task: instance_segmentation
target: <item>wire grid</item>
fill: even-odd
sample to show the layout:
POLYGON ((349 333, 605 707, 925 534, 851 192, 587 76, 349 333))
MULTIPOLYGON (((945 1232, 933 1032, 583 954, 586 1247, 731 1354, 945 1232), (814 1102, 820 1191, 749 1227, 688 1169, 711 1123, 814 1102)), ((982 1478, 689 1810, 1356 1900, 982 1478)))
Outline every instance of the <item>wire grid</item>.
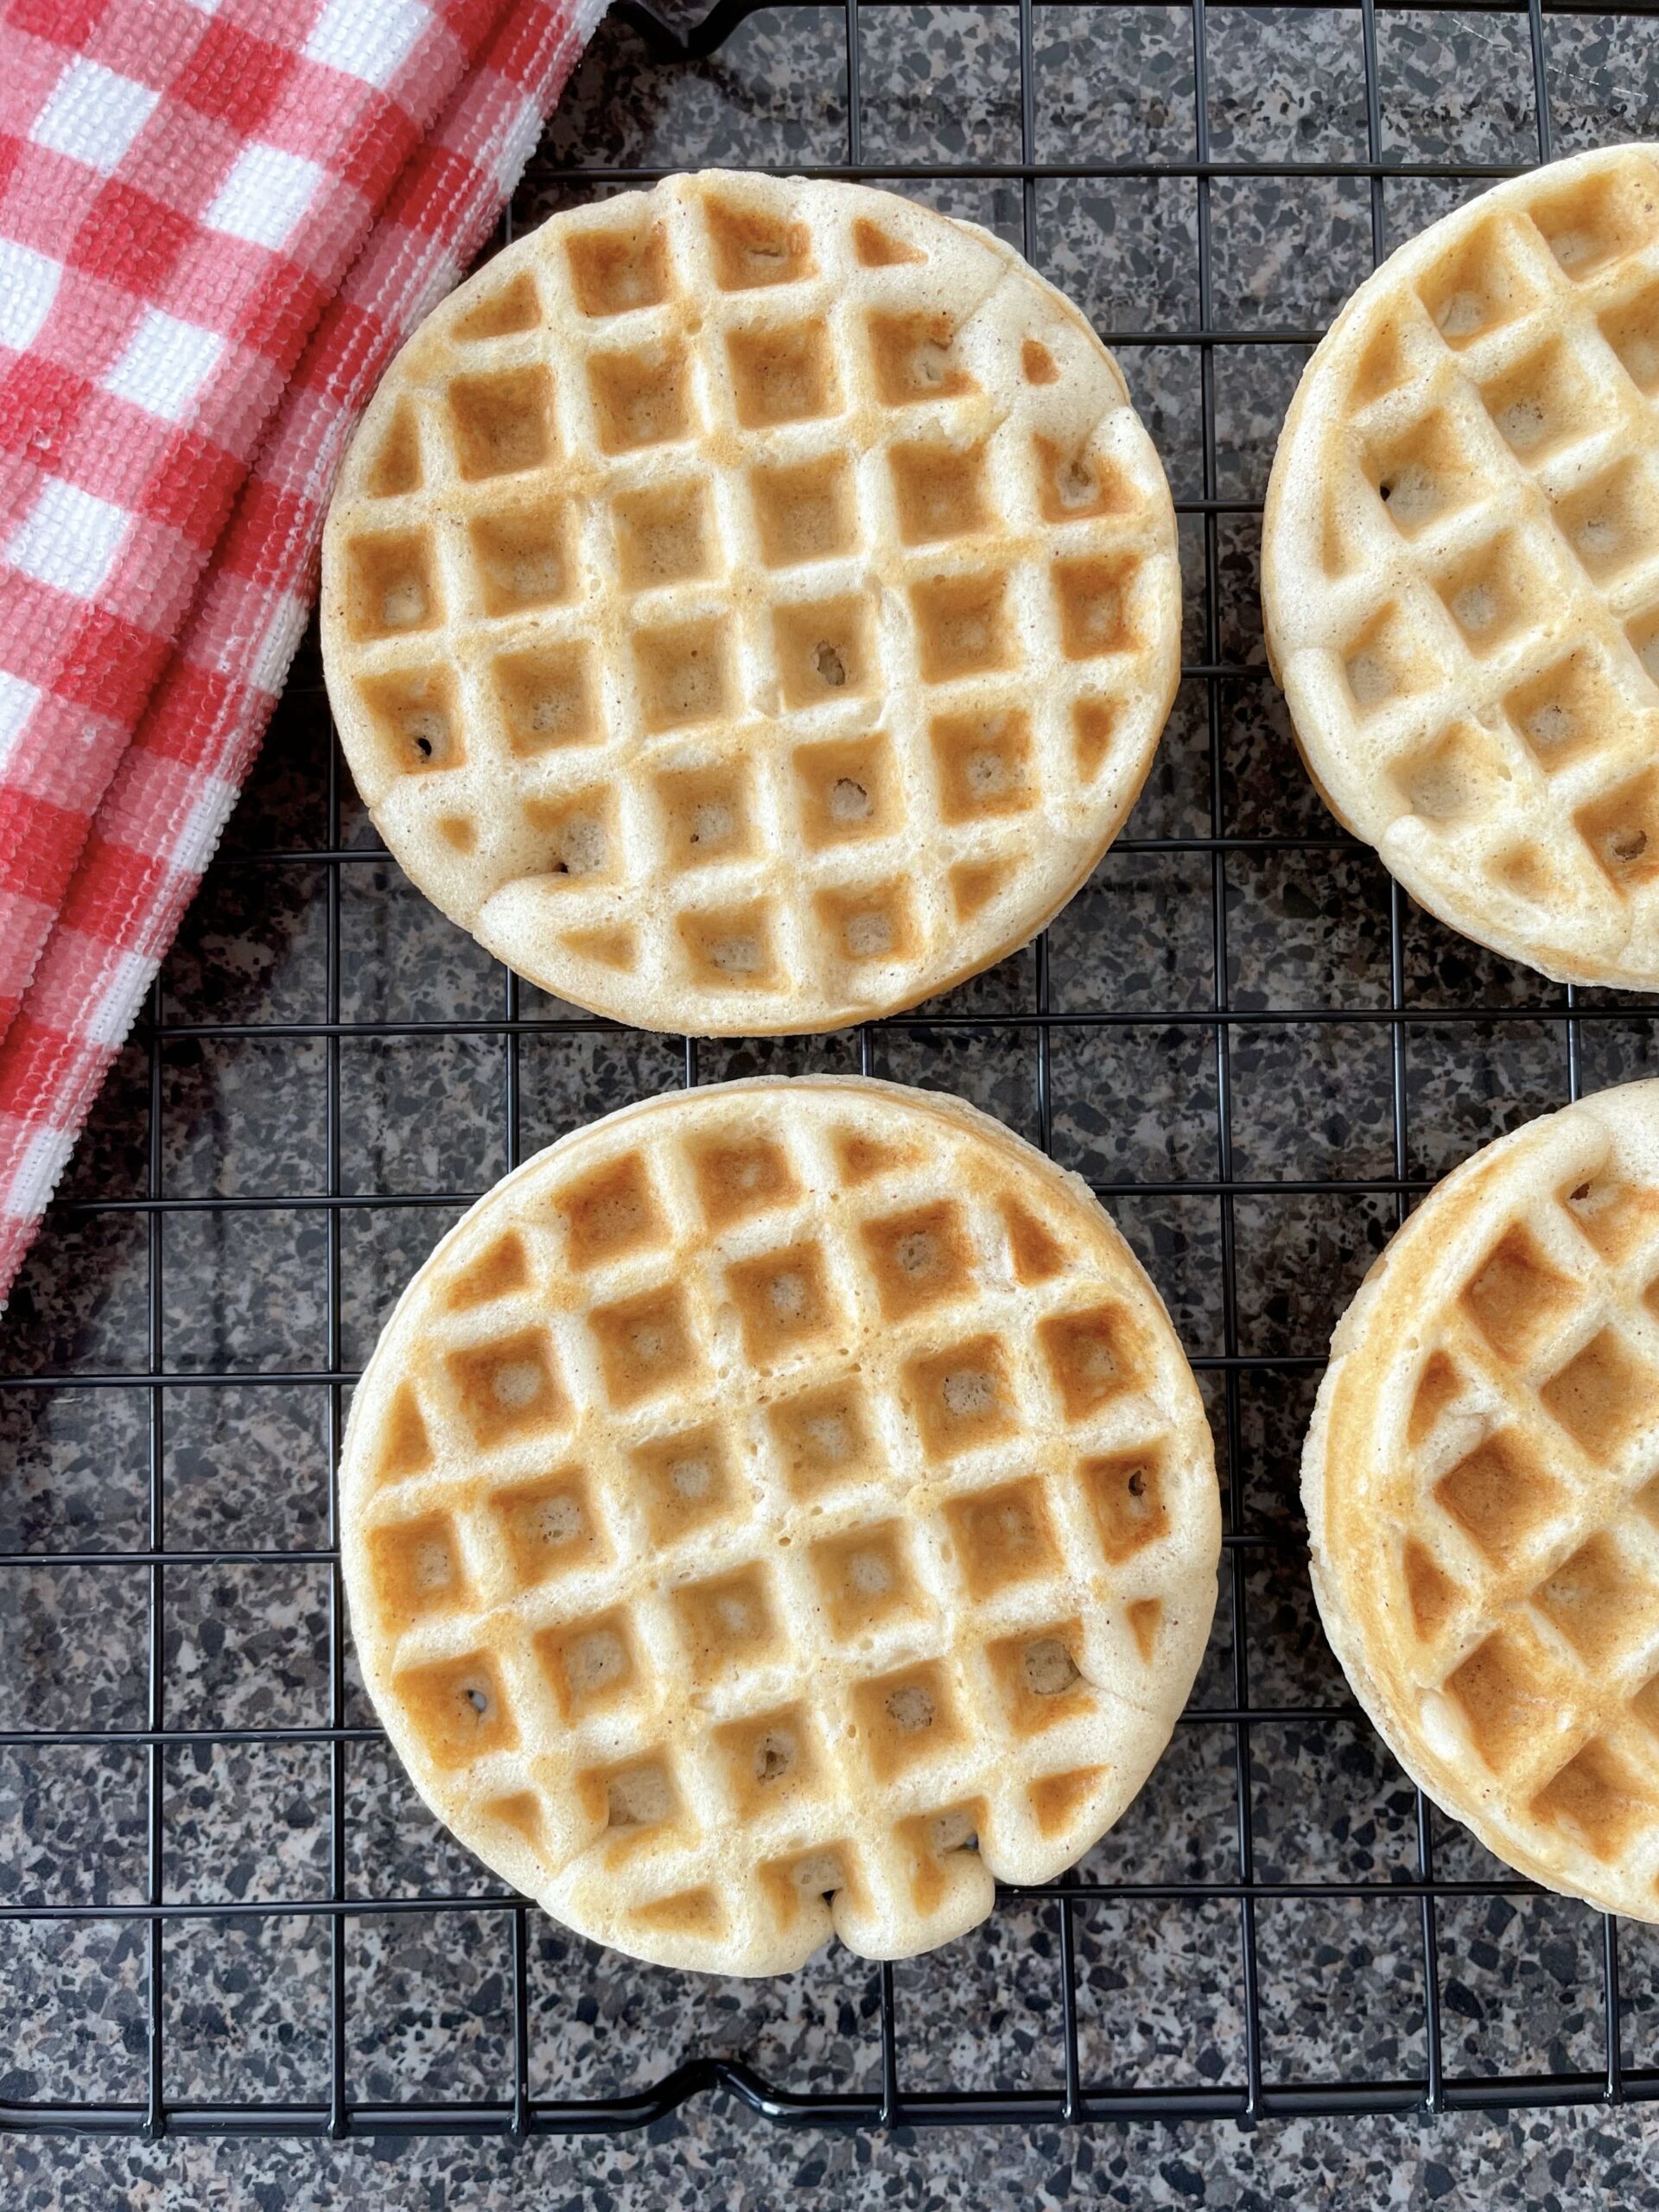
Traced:
MULTIPOLYGON (((344 1611, 332 1497, 326 1543, 309 1548, 169 1548, 164 1516, 165 1390, 324 1386, 335 1451, 352 1372, 342 1363, 342 1225, 363 1206, 456 1207, 476 1192, 368 1197, 346 1190, 342 1173, 341 1038, 465 1036, 504 1039, 501 1125, 507 1167, 521 1159, 525 1038, 574 1037, 609 1025, 523 1012, 518 980, 503 970, 499 1016, 466 1022, 343 1020, 341 871, 383 855, 342 841, 342 764, 330 747, 326 846, 259 855, 260 866, 316 865, 326 881, 326 1020, 257 1024, 168 1022, 158 982, 139 1039, 148 1058, 149 1149, 143 1198, 62 1202, 59 1215, 133 1210, 147 1232, 147 1370, 5 1376, 8 1389, 143 1388, 148 1392, 148 1528, 142 1548, 0 1552, 0 1566, 141 1569, 149 1583, 143 1728, 0 1731, 0 1748, 104 1745, 142 1747, 145 1763, 146 1875, 143 1905, 2 1905, 0 1920, 140 1922, 145 1929, 145 2094, 141 2101, 0 2103, 0 2126, 130 2131, 366 2133, 625 2129, 661 2116, 696 2093, 722 2087, 772 2120, 801 2123, 1075 2122, 1103 2118, 1214 2117, 1578 2102, 1659 2097, 1659 2069, 1625 2065, 1620 2039, 1619 1929, 1602 1924, 1599 2000, 1603 2069, 1475 2076, 1446 2071, 1437 1912, 1445 1899, 1529 1895, 1519 1878, 1453 1879, 1436 1873, 1430 1807, 1415 1796, 1415 1864, 1408 1880, 1278 1880, 1257 1877, 1252 1828, 1252 1731, 1264 1724, 1351 1719, 1351 1705, 1255 1705, 1251 1693, 1247 1592, 1251 1558, 1287 1538, 1250 1528, 1244 1491, 1241 1378, 1318 1370, 1319 1357, 1241 1350, 1236 1203, 1255 1196, 1380 1197, 1400 1221, 1428 1180, 1408 1173, 1404 898, 1389 883, 1387 1004, 1259 1008, 1229 1003, 1228 854, 1352 849, 1342 835, 1230 836, 1224 819, 1223 684, 1265 683, 1264 669, 1223 661, 1219 616, 1223 518, 1259 514, 1261 503, 1218 494, 1216 358, 1232 344, 1307 346, 1318 330, 1219 328, 1213 303, 1211 187, 1216 178, 1349 177, 1369 181, 1373 261, 1383 257, 1383 177, 1415 176, 1459 182, 1513 173, 1501 163, 1384 162, 1376 0, 1337 0, 1361 17, 1367 159, 1344 162, 1217 161, 1210 151, 1206 0, 1190 3, 1195 137, 1190 161, 1038 162, 1033 0, 994 0, 1019 18, 1020 162, 872 166, 862 148, 857 10, 884 0, 844 0, 847 160, 811 172, 886 182, 995 177, 1019 184, 1027 256, 1037 258, 1039 180, 1192 178, 1197 207, 1197 327, 1103 332, 1115 347, 1186 346, 1197 351, 1201 378, 1202 496, 1176 503, 1200 528, 1205 597, 1201 658, 1183 671, 1205 691, 1210 787, 1208 834, 1121 838, 1116 852, 1189 854, 1208 867, 1213 1004, 1074 1011, 1051 1007, 1049 938, 1038 941, 1032 1006, 1007 1014, 946 1007, 858 1031, 859 1066, 874 1071, 881 1029, 961 1030, 1018 1048, 1034 1037, 1037 1134, 1052 1149, 1057 1109, 1052 1040, 1067 1027, 1126 1025, 1210 1033, 1217 1108, 1213 1174, 1103 1186, 1103 1195, 1207 1196, 1219 1206, 1222 1348, 1192 1363, 1217 1379, 1225 1425, 1228 1520, 1221 1588, 1232 1632, 1228 1701, 1190 1707, 1184 1722, 1230 1730, 1235 1753, 1236 1872, 1210 1882, 1090 1882, 1075 1875, 1036 1892, 1058 1913, 1057 1983, 1065 2069, 1051 2088, 994 2090, 905 2087, 893 1966, 879 1967, 880 2081, 867 2090, 784 2091, 741 2062, 694 2054, 650 2087, 626 2095, 553 2098, 531 2094, 530 1906, 470 1897, 353 1897, 348 1884, 346 1750, 380 1733, 347 1721, 344 1611), (353 1924, 380 1916, 461 1910, 505 1914, 511 1933, 511 2086, 494 2100, 366 2102, 348 2094, 347 1944, 353 1924), (287 1912, 324 1921, 328 1941, 328 2093, 323 2102, 168 2102, 164 2072, 165 1929, 180 1921, 264 1920, 287 1912), (1241 2076, 1195 2086, 1116 2086, 1085 2079, 1078 2031, 1077 1919, 1092 1901, 1103 1898, 1220 1903, 1236 1911, 1243 2063, 1241 2076), (1264 2068, 1257 1909, 1264 1900, 1376 1898, 1417 1903, 1426 2066, 1396 2082, 1282 2077, 1264 2068), (327 1570, 327 1724, 315 1727, 196 1729, 169 1726, 164 1695, 164 1588, 173 1568, 278 1561, 327 1570), (163 1888, 164 1762, 168 1751, 231 1743, 321 1745, 329 1764, 327 1895, 226 1904, 167 1901, 163 1888), (163 1190, 163 1044, 170 1039, 253 1037, 320 1040, 326 1058, 325 1190, 244 1197, 172 1198, 163 1190), (321 1215, 327 1347, 322 1369, 167 1370, 162 1226, 168 1214, 283 1208, 321 1215), (1235 1172, 1231 1039, 1249 1025, 1285 1021, 1383 1026, 1391 1050, 1392 1173, 1374 1177, 1262 1179, 1235 1172)), ((1435 1007, 1434 1023, 1522 1018, 1554 1026, 1560 1039, 1560 1095, 1580 1095, 1581 1027, 1629 1008, 1577 1001, 1571 990, 1545 1001, 1435 1007)), ((687 36, 664 25, 638 0, 620 0, 618 11, 663 52, 709 53, 759 4, 724 0, 687 36)), ((1522 16, 1529 37, 1539 159, 1553 153, 1542 0, 1476 0, 1482 11, 1522 16)), ((650 181, 658 170, 586 166, 563 174, 583 188, 650 181)), ((699 1046, 685 1040, 683 1081, 699 1082, 699 1046)), ((1653 13, 1655 0, 1627 0, 1620 14, 1653 13)), ((1447 8, 1450 0, 1416 0, 1420 15, 1447 8)))

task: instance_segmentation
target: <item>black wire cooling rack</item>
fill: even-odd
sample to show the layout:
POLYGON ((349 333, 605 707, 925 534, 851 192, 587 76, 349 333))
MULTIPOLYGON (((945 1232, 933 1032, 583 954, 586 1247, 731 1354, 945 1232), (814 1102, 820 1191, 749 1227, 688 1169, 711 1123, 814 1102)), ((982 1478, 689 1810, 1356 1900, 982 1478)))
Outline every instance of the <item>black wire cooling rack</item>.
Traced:
MULTIPOLYGON (((143 1362, 5 1375, 6 1390, 137 1392, 148 1409, 143 1541, 111 1550, 23 1546, 0 1553, 3 1569, 140 1575, 146 1603, 141 1726, 0 1730, 0 1754, 118 1745, 143 1763, 143 1897, 118 1903, 0 1902, 0 1923, 125 1925, 140 1954, 128 2029, 141 2094, 26 2094, 0 2081, 0 2126, 137 2132, 438 2133, 621 2130, 661 2117, 696 2094, 721 2088, 773 2121, 824 2124, 1015 2123, 1535 2105, 1659 2097, 1659 2068, 1634 2062, 1621 2027, 1621 1930, 1584 1916, 1598 1953, 1568 2036, 1547 2042, 1539 2063, 1495 2069, 1451 2048, 1480 2005, 1446 1961, 1441 1920, 1476 1902, 1533 1894, 1491 1861, 1454 1876, 1433 1809, 1399 1785, 1404 1859, 1373 1872, 1299 1879, 1262 1864, 1253 1772, 1263 1732, 1352 1720, 1349 1703, 1261 1697, 1252 1681, 1254 1570, 1274 1555, 1301 1574, 1300 1536, 1287 1512, 1263 1510, 1246 1480, 1261 1392, 1294 1397, 1322 1364, 1316 1349, 1261 1350, 1241 1323, 1241 1263, 1263 1200, 1319 1210, 1369 1203, 1376 1242, 1433 1179, 1410 1141, 1417 1072, 1450 1038, 1515 1024, 1547 1042, 1531 1111, 1578 1095, 1589 1036, 1631 1016, 1632 1001, 1555 992, 1538 980, 1442 959, 1438 998, 1408 988, 1415 918, 1399 891, 1376 876, 1378 989, 1350 993, 1335 970, 1316 1002, 1291 1007, 1238 986, 1230 943, 1239 872, 1286 857, 1337 878, 1356 849, 1315 810, 1306 831, 1243 832, 1229 805, 1230 718, 1271 690, 1259 653, 1228 649, 1223 575, 1261 502, 1230 495, 1218 443, 1218 385, 1232 348, 1306 349, 1320 332, 1291 323, 1233 328, 1217 292, 1211 199, 1240 181, 1342 180, 1369 213, 1370 261, 1385 251, 1385 187, 1408 178, 1450 197, 1532 159, 1397 159, 1385 135, 1378 31, 1418 27, 1436 53, 1440 22, 1507 16, 1529 62, 1537 159, 1552 156, 1550 35, 1584 10, 1529 0, 1420 1, 1408 16, 1371 0, 1335 0, 1363 50, 1363 158, 1323 161, 1217 158, 1211 119, 1211 54, 1225 1, 1147 10, 1140 0, 1081 0, 1070 22, 1141 12, 1179 31, 1192 120, 1190 148, 1153 159, 1039 161, 1035 0, 980 0, 963 14, 1018 23, 1017 159, 899 164, 871 159, 862 121, 867 26, 887 15, 880 68, 902 67, 906 38, 948 11, 885 0, 773 0, 766 21, 836 20, 844 87, 845 157, 806 163, 817 173, 923 189, 991 181, 1029 257, 1043 266, 1046 194, 1058 185, 1191 182, 1197 322, 1102 329, 1135 379, 1139 348, 1197 364, 1185 480, 1166 439, 1189 557, 1188 742, 1208 767, 1208 820, 1119 840, 1116 861, 1175 862, 1166 887, 1125 925, 1154 947, 1180 912, 1184 943, 1207 949, 1214 990, 1158 989, 1090 1011, 1057 1001, 1049 938, 1022 969, 1022 1006, 958 994, 941 1006, 858 1033, 857 1065, 893 1072, 895 1039, 965 1040, 1030 1072, 1029 1126, 1046 1147, 1080 1106, 1074 1040, 1088 1031, 1156 1039, 1206 1098, 1207 1147, 1175 1175, 1096 1182, 1109 1202, 1203 1199, 1216 1215, 1220 1348, 1197 1354, 1223 1447, 1228 1522, 1220 1604, 1225 1656, 1218 1691, 1200 1686, 1183 1725, 1228 1738, 1233 1773, 1230 1863, 1182 1881, 1073 1877, 1037 1894, 1053 1941, 1039 1947, 1058 2056, 1051 2082, 982 2090, 950 2075, 913 2087, 893 1967, 874 1969, 864 2023, 880 2053, 856 2086, 781 2089, 741 2057, 687 2054, 646 2087, 622 2094, 539 2094, 531 2078, 533 1908, 508 1897, 360 1894, 353 1887, 347 1754, 378 1734, 353 1719, 332 1508, 325 1541, 299 1548, 187 1548, 168 1542, 165 1468, 172 1393, 315 1392, 337 1444, 351 1371, 345 1315, 361 1223, 400 1208, 455 1209, 477 1193, 362 1192, 343 1173, 342 1051, 355 1039, 495 1039, 504 1072, 498 1110, 505 1165, 522 1156, 537 1053, 570 1052, 607 1025, 543 1012, 500 970, 499 1014, 461 1020, 351 1019, 341 883, 379 855, 343 817, 350 786, 331 751, 325 841, 220 862, 257 872, 313 871, 326 930, 326 1016, 247 1024, 170 1017, 159 987, 135 1043, 147 1072, 148 1148, 132 1196, 61 1199, 53 1227, 134 1216, 148 1244, 143 1362), (461 1910, 506 1923, 503 2076, 492 2096, 353 2093, 348 1953, 377 1923, 461 1910), (168 2001, 184 1931, 257 1926, 296 1912, 327 1929, 326 2094, 298 2101, 278 2089, 214 2101, 168 2095, 168 2001), (183 1727, 170 1714, 165 1629, 169 1580, 200 1567, 264 1569, 277 1561, 327 1576, 326 1723, 305 1727, 183 1727), (1090 2055, 1079 2028, 1080 1937, 1100 1902, 1198 1906, 1233 1922, 1237 2062, 1177 2083, 1090 2055), (326 1063, 323 1182, 245 1196, 176 1196, 164 1187, 164 1057, 181 1042, 254 1038, 311 1046, 326 1063), (230 1745, 315 1745, 327 1762, 326 1880, 320 1893, 286 1902, 262 1865, 251 1898, 168 1895, 164 1815, 168 1760, 230 1745), (323 1364, 179 1363, 171 1352, 166 1227, 194 1212, 217 1221, 276 1209, 318 1225, 323 1364), (1265 2030, 1261 1916, 1287 1899, 1410 1916, 1387 1971, 1414 1987, 1410 2064, 1353 2069, 1330 2018, 1282 2057, 1265 2030), (1236 1070, 1270 1029, 1376 1044, 1384 1062, 1378 1173, 1263 1176, 1255 1136, 1241 1158, 1236 1070)), ((696 25, 662 19, 640 0, 619 0, 613 15, 665 66, 712 54, 758 11, 754 0, 722 0, 696 25)), ((554 133, 513 204, 521 225, 565 194, 652 181, 661 169, 567 162, 554 133)), ((48 1993, 0 1993, 0 2063, 51 2020, 48 1993)), ((283 737, 327 715, 319 685, 298 677, 284 707, 283 737)), ((685 1043, 683 1081, 709 1079, 711 1049, 685 1043)), ((1314 1284, 1328 1323, 1352 1284, 1314 1284)), ((609 1076, 593 1111, 626 1103, 626 1082, 609 1076)), ((1597 10, 1608 26, 1654 12, 1650 3, 1597 10)), ((1636 66, 1659 72, 1659 26, 1636 66)), ((1301 774, 1284 745, 1269 779, 1301 774)), ((923 1080, 950 1081, 945 1052, 923 1080)), ((1476 1120, 1463 1150, 1496 1131, 1476 1120)), ((232 1452, 215 1479, 238 1480, 232 1452)))

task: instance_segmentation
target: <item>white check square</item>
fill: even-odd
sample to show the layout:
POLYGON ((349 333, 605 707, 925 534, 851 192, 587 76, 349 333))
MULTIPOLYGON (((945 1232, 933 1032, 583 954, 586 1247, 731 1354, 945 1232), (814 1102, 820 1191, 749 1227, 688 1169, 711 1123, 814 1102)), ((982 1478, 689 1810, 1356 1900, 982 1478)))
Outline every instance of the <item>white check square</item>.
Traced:
POLYGON ((414 0, 380 0, 378 5, 365 6, 362 0, 328 0, 303 48, 306 58, 340 70, 383 88, 389 85, 432 20, 427 9, 414 0))
POLYGON ((269 145, 252 143, 238 156, 202 219, 206 226, 257 245, 277 250, 285 243, 312 200, 326 174, 319 164, 269 145))
POLYGON ((19 739, 29 722, 41 696, 38 687, 7 671, 0 671, 0 774, 5 772, 19 739))
POLYGON ((152 308, 146 310, 124 352, 104 380, 106 391, 164 420, 178 423, 187 418, 200 390, 224 353, 225 341, 219 334, 152 308))
POLYGON ((63 272, 61 264, 13 241, 0 239, 0 344, 22 351, 32 342, 51 309, 63 272))
POLYGON ((49 480, 6 548, 6 558, 16 569, 41 582, 87 599, 96 594, 107 576, 133 518, 125 510, 60 480, 49 480))
POLYGON ((158 103, 159 93, 96 62, 79 58, 65 69, 29 133, 32 143, 72 157, 106 175, 115 170, 158 103))

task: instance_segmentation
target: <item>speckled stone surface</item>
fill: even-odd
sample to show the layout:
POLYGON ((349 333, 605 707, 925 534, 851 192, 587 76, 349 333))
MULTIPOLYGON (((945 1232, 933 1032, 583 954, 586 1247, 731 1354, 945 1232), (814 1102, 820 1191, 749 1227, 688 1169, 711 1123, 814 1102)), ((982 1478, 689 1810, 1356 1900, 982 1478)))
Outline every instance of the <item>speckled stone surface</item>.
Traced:
POLYGON ((610 2141, 537 2139, 518 2147, 498 2141, 391 2139, 340 2146, 267 2141, 58 2145, 38 2139, 0 2142, 0 2189, 11 2212, 186 2212, 205 2205, 239 2212, 1002 2212, 1017 2204, 1041 2212, 1096 2202, 1135 2212, 1271 2212, 1316 2203, 1374 2212, 1421 2212, 1440 2203, 1496 2212, 1643 2212, 1655 2202, 1650 2128, 1639 2109, 1475 2115, 1425 2122, 1408 2118, 1318 2118, 1267 2123, 1255 2131, 1160 2126, 864 2134, 768 2129, 719 2097, 684 2118, 610 2141))
MULTIPOLYGON (((172 2101, 321 2105, 334 2059, 332 1894, 410 1906, 343 1923, 345 2092, 373 2103, 499 2101, 512 2086, 513 1908, 493 1878, 434 1827, 379 1739, 286 1740, 281 1732, 370 1722, 347 1645, 333 1678, 327 1487, 345 1387, 411 1268, 505 1165, 599 1113, 695 1078, 859 1067, 857 1037, 702 1045, 596 1027, 511 979, 408 887, 334 765, 315 655, 308 647, 229 838, 166 968, 154 1065, 145 1036, 124 1052, 7 1318, 5 1371, 43 1381, 0 1394, 0 1549, 29 1553, 0 1603, 0 1730, 136 1732, 148 1721, 149 1569, 96 1556, 161 1542, 198 1556, 164 1569, 156 1621, 163 1751, 118 1740, 0 1746, 0 1903, 100 1910, 101 1918, 0 1922, 0 2101, 142 2100, 147 2075, 151 1791, 159 1897, 218 1912, 168 1923, 162 1948, 162 2088, 172 2101)), ((1473 188, 1452 179, 1187 176, 917 177, 908 188, 1028 247, 1116 342, 1180 499, 1224 504, 1182 516, 1189 660, 1236 672, 1185 683, 1131 827, 1046 942, 864 1042, 874 1071, 971 1097, 1101 1185, 1198 1357, 1241 1351, 1263 1364, 1201 1376, 1237 1511, 1211 1643, 1189 1713, 1140 1799, 1081 1870, 1109 1891, 1073 1907, 1078 2068, 1086 2085, 1217 2087, 1245 2077, 1249 2016, 1237 1897, 1124 1895, 1124 1885, 1400 1883, 1419 1872, 1418 1801, 1353 1708, 1313 1616, 1295 1489, 1296 1459, 1331 1322, 1397 1218, 1390 1191, 1276 1187, 1427 1179, 1567 1091, 1561 996, 1411 910, 1370 855, 1340 841, 1300 769, 1263 660, 1256 601, 1260 503, 1278 424, 1313 339, 1373 257, 1473 188), (1397 1059, 1389 1024, 1395 926, 1406 1022, 1397 1059), (1200 238, 1217 346, 1198 348, 1200 238), (1046 1037, 1008 1020, 1045 1007, 1063 1018, 1046 1037)), ((780 2132, 719 2095, 620 2139, 160 2144, 0 2137, 0 2200, 9 2207, 671 2207, 1284 2204, 1659 2205, 1641 2108, 1001 2131, 780 2132)), ((1018 9, 975 3, 863 11, 853 118, 842 7, 760 10, 703 63, 661 63, 621 24, 601 29, 518 198, 518 222, 607 193, 629 166, 845 163, 890 169, 1020 163, 1025 150, 1018 9)), ((872 2093, 880 2087, 880 1974, 838 1949, 760 1986, 653 1972, 582 1945, 533 1911, 525 1921, 529 2087, 537 2098, 638 2092, 698 2053, 740 2059, 782 2089, 872 2093)), ((1258 1897, 1251 1929, 1264 2079, 1300 2083, 1421 2078, 1428 2061, 1422 1916, 1414 1896, 1258 1897)), ((1582 1907, 1486 1890, 1440 1901, 1432 1928, 1447 2078, 1605 2068, 1604 1924, 1582 1907)), ((982 1930, 894 1974, 899 2091, 1057 2089, 1066 2067, 1058 1906, 1011 1896, 982 1930)), ((1190 162, 1199 141, 1189 9, 1051 4, 1032 13, 1031 153, 1061 168, 1190 162)), ((1219 162, 1363 163, 1370 152, 1360 10, 1219 8, 1207 20, 1205 131, 1219 162)), ((1524 15, 1376 13, 1379 144, 1385 162, 1519 162, 1536 157, 1540 117, 1524 15)), ((1558 151, 1659 128, 1659 19, 1546 17, 1548 123, 1558 151)), ((1659 1007, 1586 995, 1574 1043, 1586 1088, 1659 1065, 1659 1007)), ((1618 2042, 1627 2067, 1659 2063, 1659 1934, 1621 1926, 1618 2042)), ((1427 1832, 1440 1876, 1501 1886, 1495 1862, 1437 1814, 1427 1832)))

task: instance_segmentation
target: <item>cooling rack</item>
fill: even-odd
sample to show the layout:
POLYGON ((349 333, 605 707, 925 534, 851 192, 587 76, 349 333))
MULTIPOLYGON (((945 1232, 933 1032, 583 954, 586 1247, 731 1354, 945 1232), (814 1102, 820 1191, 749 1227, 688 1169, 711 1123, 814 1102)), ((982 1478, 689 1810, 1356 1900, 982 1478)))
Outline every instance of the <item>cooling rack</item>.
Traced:
POLYGON ((1184 689, 1147 797, 1092 885, 1031 950, 934 1005, 836 1039, 719 1046, 636 1037, 559 1007, 487 963, 406 893, 353 801, 308 648, 246 799, 16 1295, 0 1413, 14 1473, 0 1515, 0 2126, 159 2133, 600 2132, 641 2126, 715 2088, 779 2123, 1010 2125, 1618 2101, 1659 2095, 1645 2037, 1659 1958, 1644 1931, 1536 1894, 1443 1821, 1380 1752, 1325 1651, 1308 1605, 1294 1459, 1332 1318, 1417 1194, 1502 1127, 1652 1063, 1652 1001, 1555 989, 1440 932, 1321 811, 1294 760, 1253 614, 1261 488, 1276 422, 1322 322, 1391 243, 1474 188, 1560 150, 1651 128, 1659 41, 1653 6, 1173 4, 1134 0, 721 1, 700 21, 618 0, 503 226, 712 157, 870 180, 993 223, 1085 304, 1121 359, 1171 470, 1182 527, 1189 617, 1184 689), (1228 1519, 1215 1641, 1170 1751, 1127 1821, 1065 1882, 1004 1896, 988 1929, 927 1961, 875 1967, 833 1952, 798 1979, 756 1990, 662 1974, 570 1941, 423 1826, 353 1678, 327 1478, 354 1375, 402 1279, 480 1189, 563 1128, 673 1083, 823 1065, 961 1090, 1089 1175, 1152 1267, 1194 1356, 1217 1429, 1228 1519), (680 75, 697 86, 671 145, 639 118, 680 75))

